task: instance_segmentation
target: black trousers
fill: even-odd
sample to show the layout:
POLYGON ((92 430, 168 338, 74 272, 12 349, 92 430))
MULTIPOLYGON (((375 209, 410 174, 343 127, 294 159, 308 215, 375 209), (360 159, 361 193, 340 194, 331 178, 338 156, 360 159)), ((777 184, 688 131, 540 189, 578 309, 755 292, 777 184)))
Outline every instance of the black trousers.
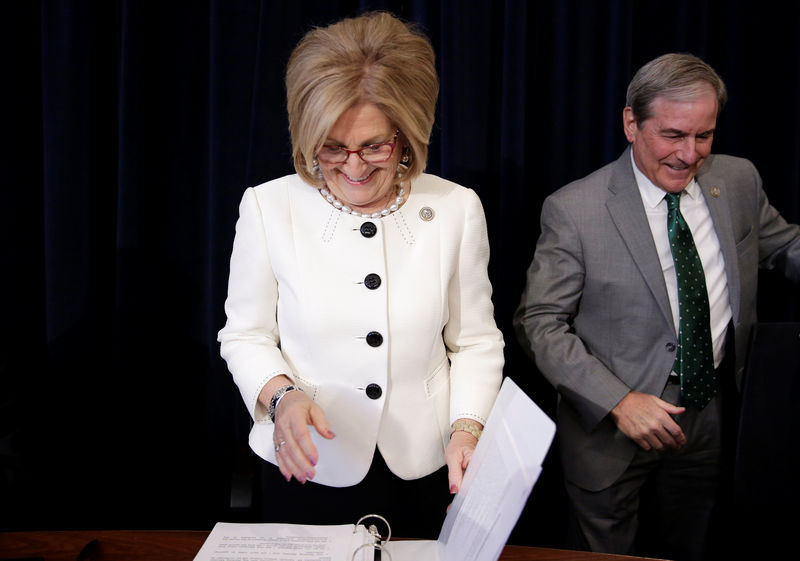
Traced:
MULTIPOLYGON (((293 479, 288 484, 275 466, 266 462, 262 463, 261 489, 263 522, 272 522, 302 524, 353 524, 361 517, 368 514, 378 514, 387 519, 391 526, 393 536, 421 539, 437 539, 452 497, 449 492, 446 466, 427 476, 416 480, 403 480, 391 472, 377 449, 372 464, 364 480, 355 486, 339 488, 320 485, 310 481, 302 485, 293 479)), ((384 529, 380 528, 381 535, 385 535, 384 529)))
POLYGON ((728 523, 726 518, 732 491, 733 456, 738 425, 739 397, 735 387, 732 358, 726 358, 718 370, 720 387, 714 398, 702 411, 681 402, 679 384, 668 384, 661 396, 665 401, 687 406, 686 412, 675 417, 688 440, 680 450, 663 452, 638 450, 628 468, 615 483, 605 490, 592 493, 566 481, 567 492, 571 503, 570 547, 578 549, 679 560, 706 560, 722 558, 728 523))

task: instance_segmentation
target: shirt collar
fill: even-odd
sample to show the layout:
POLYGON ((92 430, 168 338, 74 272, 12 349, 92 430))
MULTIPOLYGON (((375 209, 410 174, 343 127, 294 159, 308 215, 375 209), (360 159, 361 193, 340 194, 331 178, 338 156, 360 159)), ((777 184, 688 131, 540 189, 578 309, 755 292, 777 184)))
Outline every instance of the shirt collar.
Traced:
MULTIPOLYGON (((645 204, 651 208, 657 207, 664 199, 666 192, 662 189, 654 184, 650 180, 644 173, 639 170, 633 158, 633 152, 631 149, 631 162, 636 182, 643 200, 645 204)), ((694 177, 682 192, 694 199, 698 199, 700 193, 699 185, 694 177)))

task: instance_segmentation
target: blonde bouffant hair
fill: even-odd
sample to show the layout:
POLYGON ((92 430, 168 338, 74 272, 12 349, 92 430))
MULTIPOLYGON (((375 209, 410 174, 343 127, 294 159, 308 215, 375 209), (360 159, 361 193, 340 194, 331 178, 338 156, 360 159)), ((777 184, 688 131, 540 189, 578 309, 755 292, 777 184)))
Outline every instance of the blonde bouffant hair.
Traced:
POLYGON ((286 74, 287 106, 295 169, 302 179, 310 184, 318 186, 323 183, 314 169, 313 161, 340 115, 357 103, 368 102, 378 107, 401 133, 398 147, 409 155, 408 170, 404 175, 404 180, 412 180, 424 171, 439 88, 434 53, 429 39, 414 27, 385 12, 371 12, 358 17, 345 19, 326 27, 314 28, 303 37, 290 56, 286 74))

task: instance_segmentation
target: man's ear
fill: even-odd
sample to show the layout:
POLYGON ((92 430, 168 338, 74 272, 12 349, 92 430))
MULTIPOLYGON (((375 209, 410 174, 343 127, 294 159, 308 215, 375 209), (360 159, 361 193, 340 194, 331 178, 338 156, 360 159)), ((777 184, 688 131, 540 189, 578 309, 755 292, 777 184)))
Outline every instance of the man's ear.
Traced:
POLYGON ((638 124, 631 107, 629 105, 623 109, 623 129, 626 137, 630 144, 634 142, 638 129, 638 124))

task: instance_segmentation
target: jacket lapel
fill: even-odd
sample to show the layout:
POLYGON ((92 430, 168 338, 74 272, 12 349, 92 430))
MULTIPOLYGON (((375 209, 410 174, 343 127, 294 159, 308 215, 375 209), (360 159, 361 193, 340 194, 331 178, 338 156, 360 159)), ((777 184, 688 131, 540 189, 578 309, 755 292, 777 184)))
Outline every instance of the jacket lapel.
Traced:
POLYGON ((730 197, 727 191, 725 181, 719 176, 707 171, 711 168, 711 156, 698 173, 696 179, 702 191, 714 225, 725 263, 730 303, 734 324, 738 323, 740 308, 740 280, 736 247, 731 219, 730 197))
POLYGON ((612 177, 608 187, 610 193, 606 205, 611 217, 626 245, 634 262, 641 273, 668 324, 675 328, 663 273, 653 238, 633 172, 631 163, 630 148, 628 148, 614 165, 612 177))

